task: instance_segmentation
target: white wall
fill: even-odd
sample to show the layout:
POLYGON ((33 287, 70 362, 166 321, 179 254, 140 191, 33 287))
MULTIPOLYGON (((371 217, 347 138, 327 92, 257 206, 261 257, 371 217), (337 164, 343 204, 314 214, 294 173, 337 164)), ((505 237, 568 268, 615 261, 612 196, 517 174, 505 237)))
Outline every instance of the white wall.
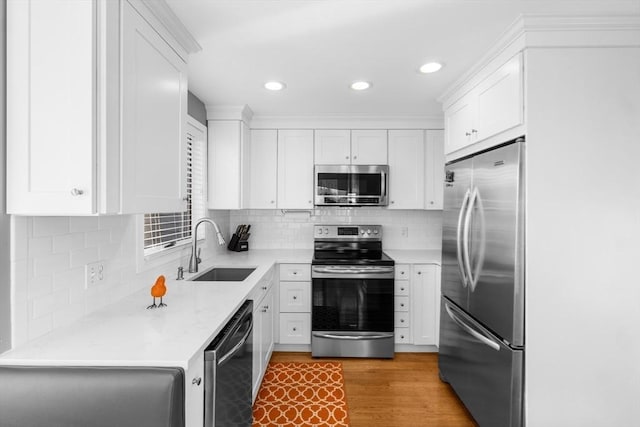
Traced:
POLYGON ((555 48, 551 49, 528 49, 526 59, 527 101, 527 240, 526 371, 527 427, 581 426, 586 427, 639 425, 640 413, 640 281, 638 276, 640 228, 640 48, 555 48))
POLYGON ((0 165, 2 165, 0 176, 0 353, 11 347, 11 310, 10 303, 11 299, 10 280, 10 260, 9 247, 8 243, 10 238, 10 217, 5 214, 6 210, 5 199, 6 189, 5 185, 6 179, 5 173, 6 131, 5 123, 6 99, 5 67, 6 63, 5 47, 6 33, 6 1, 0 2, 0 165))
MULTIPOLYGON (((17 346, 71 322, 118 300, 142 288, 152 285, 159 274, 174 276, 179 265, 187 267, 191 247, 180 248, 177 259, 162 262, 139 273, 136 260, 139 247, 137 241, 139 216, 123 216, 75 217, 11 217, 11 263, 13 294, 13 347, 17 346), (90 289, 85 289, 85 264, 97 261, 104 261, 106 278, 104 282, 90 289)), ((218 223, 223 231, 229 228, 229 213, 213 211, 209 213, 218 223)), ((201 253, 205 259, 226 248, 209 243, 201 253)), ((212 231, 207 229, 207 242, 213 242, 212 231)))
POLYGON ((391 210, 384 208, 324 208, 305 213, 290 213, 284 214, 279 210, 247 210, 231 211, 230 218, 231 232, 239 224, 251 224, 251 236, 249 242, 250 249, 313 249, 313 225, 317 223, 322 224, 378 224, 383 226, 383 248, 388 249, 440 249, 442 233, 442 211, 402 210, 391 210))

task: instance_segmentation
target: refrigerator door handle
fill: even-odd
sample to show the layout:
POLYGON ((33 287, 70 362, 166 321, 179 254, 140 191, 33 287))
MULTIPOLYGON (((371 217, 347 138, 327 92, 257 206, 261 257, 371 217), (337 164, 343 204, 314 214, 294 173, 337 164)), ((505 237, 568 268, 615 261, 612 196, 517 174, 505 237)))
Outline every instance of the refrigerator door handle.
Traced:
POLYGON ((484 209, 478 188, 476 186, 472 193, 467 215, 464 222, 463 246, 465 249, 463 260, 468 276, 469 286, 472 292, 475 291, 484 262, 485 252, 485 226, 484 209), (471 262, 470 247, 471 220, 474 215, 476 204, 478 213, 476 222, 480 230, 480 242, 479 242, 475 268, 472 268, 471 262))
POLYGON ((463 267, 466 273, 467 280, 470 287, 473 280, 470 257, 470 235, 471 221, 473 214, 473 210, 478 191, 476 186, 470 194, 470 199, 466 211, 462 234, 462 257, 463 267))
POLYGON ((464 330, 479 341, 488 346, 496 351, 500 351, 500 345, 491 339, 482 334, 474 329, 468 325, 453 312, 447 303, 445 303, 445 308, 450 318, 464 330))
POLYGON ((465 288, 469 279, 465 270, 463 257, 464 247, 462 243, 463 227, 463 222, 465 217, 465 213, 467 213, 467 205, 469 201, 471 194, 471 188, 468 188, 463 199, 458 218, 458 223, 456 233, 456 251, 457 259, 459 270, 462 276, 462 283, 465 288))

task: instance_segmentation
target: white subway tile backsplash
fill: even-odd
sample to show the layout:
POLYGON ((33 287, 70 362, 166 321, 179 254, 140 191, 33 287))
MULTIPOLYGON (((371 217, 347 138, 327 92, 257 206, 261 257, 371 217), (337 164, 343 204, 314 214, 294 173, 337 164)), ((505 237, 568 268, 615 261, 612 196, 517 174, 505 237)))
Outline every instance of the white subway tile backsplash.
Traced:
POLYGON ((69 293, 67 289, 63 289, 50 294, 35 298, 32 301, 32 317, 36 319, 43 316, 51 314, 57 311, 64 310, 69 304, 69 293))
POLYGON ((100 230, 98 231, 87 232, 85 235, 85 247, 98 247, 102 245, 111 244, 111 234, 110 230, 100 230))
POLYGON ((52 282, 52 278, 49 274, 45 276, 34 277, 28 280, 27 285, 27 298, 31 300, 47 295, 51 295, 53 288, 52 282))
POLYGON ((72 250, 70 253, 70 258, 71 262, 70 264, 70 268, 77 268, 82 267, 89 263, 99 261, 99 252, 97 247, 83 248, 85 249, 72 250))
POLYGON ((59 235, 68 233, 70 224, 69 217, 32 217, 32 236, 34 237, 59 235))
POLYGON ((53 273, 62 269, 68 269, 70 266, 70 253, 63 253, 61 254, 54 254, 36 257, 33 258, 33 276, 45 276, 53 274, 53 273))
POLYGON ((28 239, 28 256, 33 257, 52 254, 52 237, 47 236, 45 237, 36 237, 28 239))
POLYGON ((85 237, 84 233, 72 233, 53 237, 53 253, 61 253, 68 252, 75 249, 80 249, 84 248, 85 244, 85 237))
POLYGON ((73 233, 74 232, 80 232, 95 231, 99 229, 99 217, 88 217, 80 216, 78 217, 69 217, 69 231, 73 233))
POLYGON ((27 326, 27 336, 25 341, 34 339, 49 332, 53 331, 53 318, 52 314, 48 314, 41 317, 35 318, 30 315, 29 322, 27 326))

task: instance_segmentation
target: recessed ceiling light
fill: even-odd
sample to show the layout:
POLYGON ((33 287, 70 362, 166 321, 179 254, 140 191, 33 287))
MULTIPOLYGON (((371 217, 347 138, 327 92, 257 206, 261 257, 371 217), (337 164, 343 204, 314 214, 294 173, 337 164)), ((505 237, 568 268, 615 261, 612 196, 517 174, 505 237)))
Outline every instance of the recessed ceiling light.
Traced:
POLYGON ((265 83, 264 87, 269 90, 274 91, 279 91, 285 88, 286 86, 284 83, 276 81, 270 81, 265 83))
POLYGON ((371 83, 364 81, 356 81, 351 84, 351 89, 358 91, 360 91, 368 89, 371 87, 371 83))
POLYGON ((437 62, 430 62, 425 64, 420 67, 420 72, 425 73, 433 73, 438 71, 442 68, 442 64, 437 62))

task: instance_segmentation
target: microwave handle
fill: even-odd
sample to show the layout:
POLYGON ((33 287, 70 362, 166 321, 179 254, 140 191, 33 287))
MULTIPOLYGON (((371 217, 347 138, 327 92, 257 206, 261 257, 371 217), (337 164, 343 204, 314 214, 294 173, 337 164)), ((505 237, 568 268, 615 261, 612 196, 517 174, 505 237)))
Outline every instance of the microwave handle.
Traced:
POLYGON ((386 172, 382 171, 381 174, 382 178, 381 193, 382 198, 386 198, 387 196, 387 176, 386 172))

